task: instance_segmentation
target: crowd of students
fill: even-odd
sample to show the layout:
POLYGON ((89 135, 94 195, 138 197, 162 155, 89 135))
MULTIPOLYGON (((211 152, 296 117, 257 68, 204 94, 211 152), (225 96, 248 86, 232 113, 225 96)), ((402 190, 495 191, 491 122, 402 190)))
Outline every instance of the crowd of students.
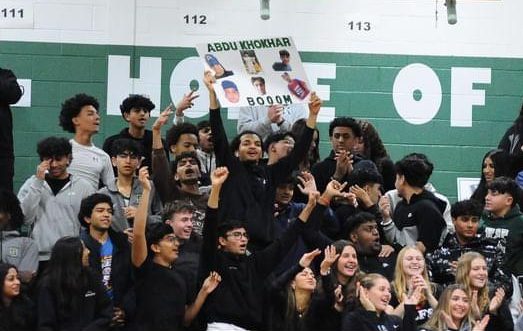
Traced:
POLYGON ((495 331, 523 330, 520 276, 523 276, 523 217, 519 207, 521 198, 514 158, 502 150, 489 151, 483 160, 481 183, 471 199, 452 204, 429 183, 434 166, 424 154, 414 152, 393 163, 371 122, 337 116, 328 126, 332 152, 323 160, 319 159, 319 132, 315 124, 323 102, 312 92, 306 118, 299 119, 290 127, 269 126, 262 132, 245 129, 229 142, 214 88, 215 78, 207 71, 204 80, 210 99, 209 117, 195 125, 184 120, 184 113, 198 96, 191 91, 175 106, 166 107, 148 131, 146 127, 154 104, 145 96, 133 95, 123 100, 120 109, 128 127, 106 139, 102 150, 91 143, 100 126, 99 105, 95 98, 81 93, 63 102, 59 120, 60 127, 75 135, 71 140, 51 136, 38 142, 36 149, 41 161, 32 177, 26 180, 16 195, 10 190, 0 190, 1 270, 0 330, 166 330, 403 331, 426 330, 495 331), (163 139, 162 132, 174 112, 174 123, 163 139), (19 235, 22 224, 29 228, 29 237, 19 235))

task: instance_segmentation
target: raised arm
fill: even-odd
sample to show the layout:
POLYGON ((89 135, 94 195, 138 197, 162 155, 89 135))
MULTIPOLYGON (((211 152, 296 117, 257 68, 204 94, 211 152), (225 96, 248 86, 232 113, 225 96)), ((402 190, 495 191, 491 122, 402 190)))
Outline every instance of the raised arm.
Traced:
POLYGON ((190 306, 186 308, 184 316, 184 326, 188 327, 200 311, 208 296, 208 295, 214 291, 221 281, 221 276, 216 272, 211 272, 209 276, 205 280, 194 302, 190 306))
POLYGON ((209 92, 210 109, 209 118, 210 123, 213 136, 214 150, 216 157, 216 166, 227 166, 230 173, 235 173, 235 164, 239 163, 234 156, 230 149, 220 112, 220 107, 213 84, 215 79, 210 71, 205 72, 204 82, 209 92))
POLYGON ((143 264, 147 257, 147 245, 145 233, 146 227, 146 223, 148 212, 148 203, 151 189, 151 185, 149 179, 149 175, 147 167, 142 167, 139 171, 139 177, 138 177, 143 189, 142 196, 135 215, 133 230, 134 237, 131 249, 131 259, 132 263, 135 267, 139 267, 143 264))
POLYGON ((200 96, 198 94, 194 94, 195 90, 191 90, 189 93, 185 94, 184 95, 182 99, 177 103, 175 109, 176 109, 175 113, 175 117, 172 124, 176 125, 184 123, 184 111, 189 108, 190 108, 194 105, 193 101, 200 96))
POLYGON ((200 256, 199 279, 202 279, 215 269, 215 258, 217 247, 217 230, 219 198, 221 189, 223 184, 227 178, 229 173, 227 167, 217 167, 211 174, 211 179, 212 185, 208 200, 204 224, 202 232, 203 238, 202 250, 201 251, 200 256))
POLYGON ((173 112, 173 107, 171 103, 160 115, 154 123, 152 127, 153 142, 152 147, 152 173, 154 174, 153 179, 156 190, 161 201, 165 204, 171 201, 178 199, 179 193, 178 187, 171 177, 171 174, 166 150, 161 137, 161 129, 168 121, 169 117, 173 112))
POLYGON ((317 118, 322 102, 316 94, 312 93, 309 105, 309 115, 306 124, 307 128, 305 129, 304 134, 300 137, 295 146, 288 156, 280 160, 274 164, 268 167, 272 173, 273 183, 274 185, 278 185, 282 181, 291 174, 292 171, 297 168, 299 164, 307 153, 310 147, 312 141, 317 118))
POLYGON ((19 191, 18 196, 19 202, 24 215, 24 224, 32 224, 36 220, 38 209, 45 183, 45 172, 49 170, 50 166, 50 161, 47 159, 41 162, 37 167, 35 176, 28 179, 23 185, 19 191))
POLYGON ((263 275, 267 275, 274 270, 274 269, 286 255, 288 251, 292 248, 303 228, 316 204, 316 201, 319 194, 317 192, 309 194, 309 199, 307 205, 305 206, 295 222, 291 224, 281 237, 262 250, 257 251, 255 254, 255 261, 258 272, 263 275))

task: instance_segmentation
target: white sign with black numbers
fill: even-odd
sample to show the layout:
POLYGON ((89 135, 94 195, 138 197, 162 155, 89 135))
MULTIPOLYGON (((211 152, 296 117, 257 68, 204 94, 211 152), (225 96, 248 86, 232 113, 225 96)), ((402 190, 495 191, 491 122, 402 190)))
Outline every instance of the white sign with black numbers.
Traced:
POLYGON ((27 1, 0 1, 0 29, 32 29, 34 25, 34 17, 33 2, 27 1))

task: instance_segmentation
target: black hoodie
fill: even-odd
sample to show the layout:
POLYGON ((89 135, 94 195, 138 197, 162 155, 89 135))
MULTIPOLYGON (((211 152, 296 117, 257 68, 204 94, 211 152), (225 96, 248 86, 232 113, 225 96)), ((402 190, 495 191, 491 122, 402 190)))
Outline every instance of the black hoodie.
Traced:
POLYGON ((404 199, 399 202, 394 210, 393 221, 383 226, 383 231, 387 240, 393 244, 398 244, 402 246, 413 245, 418 241, 422 242, 426 248, 426 252, 431 252, 436 249, 442 236, 443 231, 446 227, 446 223, 443 217, 443 213, 447 204, 438 198, 432 193, 424 189, 420 194, 413 194, 408 202, 404 199))
POLYGON ((403 320, 397 316, 384 313, 378 316, 376 312, 364 310, 363 308, 359 308, 346 314, 343 319, 342 327, 341 331, 416 331, 415 314, 415 305, 405 305, 405 312, 403 320))

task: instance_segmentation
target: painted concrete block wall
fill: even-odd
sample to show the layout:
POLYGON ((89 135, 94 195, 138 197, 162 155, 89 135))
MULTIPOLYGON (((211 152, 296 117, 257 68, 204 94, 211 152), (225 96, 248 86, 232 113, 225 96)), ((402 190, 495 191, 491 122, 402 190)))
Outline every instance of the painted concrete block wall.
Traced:
MULTIPOLYGON (((110 87, 111 56, 126 56, 130 62, 128 78, 140 79, 141 62, 145 57, 161 61, 158 110, 181 97, 181 91, 201 84, 201 70, 175 84, 170 81, 196 53, 194 44, 208 41, 286 35, 292 35, 298 45, 303 62, 308 63, 309 78, 326 101, 324 112, 369 119, 379 130, 393 160, 413 151, 426 153, 436 166, 432 182, 452 199, 456 199, 456 177, 479 177, 481 157, 489 149, 495 147, 504 131, 518 114, 523 94, 523 46, 521 42, 523 24, 517 14, 523 10, 523 2, 515 0, 495 1, 469 1, 458 4, 458 26, 449 26, 446 22, 445 9, 440 1, 438 5, 438 22, 435 21, 434 1, 381 1, 375 0, 316 2, 271 1, 271 20, 260 21, 258 1, 231 0, 226 3, 207 0, 192 1, 136 0, 85 0, 71 1, 30 1, 34 6, 34 24, 32 29, 0 29, 0 67, 12 67, 20 78, 32 79, 31 107, 14 108, 17 188, 33 172, 37 164, 35 145, 38 140, 49 135, 70 136, 62 131, 57 120, 61 102, 76 93, 86 92, 100 99, 102 118, 102 130, 95 138, 95 144, 101 145, 105 137, 118 131, 125 125, 119 116, 107 115, 118 111, 108 104, 110 87), (415 63, 424 64, 433 71, 441 87, 441 105, 434 118, 424 124, 414 125, 402 118, 393 99, 393 86, 404 68, 415 63), (472 96, 453 91, 456 87, 456 68, 489 69, 490 83, 472 83, 471 89, 485 91, 484 104, 472 106, 471 125, 464 127, 451 126, 451 116, 469 112, 457 102, 472 96), (347 29, 347 21, 369 21, 373 28, 367 33, 347 29), (207 16, 207 25, 187 25, 182 17, 195 14, 207 16)), ((186 115, 195 122, 201 119, 207 108, 206 92, 200 89, 201 96, 194 108, 186 115)), ((329 152, 326 117, 320 125, 322 155, 329 152)), ((230 136, 235 134, 235 110, 229 109, 223 113, 228 118, 227 129, 230 136)), ((133 93, 145 93, 134 86, 133 93)))

